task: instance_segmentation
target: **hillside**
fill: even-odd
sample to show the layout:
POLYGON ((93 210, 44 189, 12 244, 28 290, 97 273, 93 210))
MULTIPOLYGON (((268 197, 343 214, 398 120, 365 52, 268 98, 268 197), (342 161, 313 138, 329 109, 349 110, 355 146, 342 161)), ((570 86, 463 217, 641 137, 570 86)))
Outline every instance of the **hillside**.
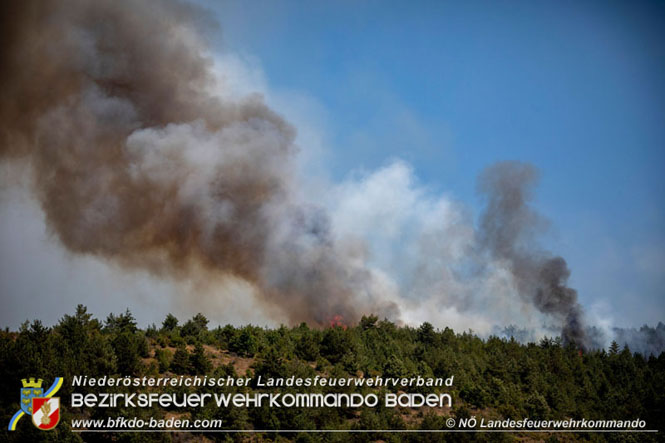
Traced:
MULTIPOLYGON (((161 325, 139 330, 130 311, 98 321, 81 305, 73 315, 67 315, 53 328, 44 327, 38 320, 23 325, 19 331, 0 331, 0 366, 3 379, 1 408, 7 421, 19 407, 17 392, 23 377, 39 377, 49 381, 59 375, 67 380, 59 394, 63 403, 63 417, 57 429, 47 435, 24 423, 14 432, 4 431, 3 441, 21 441, 43 438, 125 441, 151 441, 205 439, 213 440, 346 441, 350 438, 359 441, 507 440, 529 440, 622 439, 620 434, 458 434, 330 433, 234 434, 222 433, 100 434, 72 433, 69 424, 72 418, 122 416, 205 418, 222 418, 225 429, 412 429, 446 429, 445 420, 450 417, 558 419, 643 419, 650 429, 665 430, 665 353, 647 358, 615 345, 608 350, 584 352, 573 346, 562 346, 558 337, 524 345, 515 341, 493 337, 483 341, 471 332, 457 333, 448 328, 439 330, 426 323, 417 328, 403 327, 366 315, 357 326, 338 325, 316 330, 305 325, 267 329, 254 326, 208 328, 208 319, 200 314, 182 324, 170 314, 161 325), (251 387, 163 388, 163 392, 322 392, 322 388, 269 388, 256 386, 256 378, 309 377, 348 378, 395 377, 455 377, 451 388, 410 387, 404 390, 411 393, 446 392, 452 396, 452 407, 389 408, 384 406, 355 408, 219 408, 212 403, 200 408, 143 409, 131 408, 68 408, 72 376, 189 376, 206 374, 212 377, 251 377, 251 387)), ((329 392, 401 392, 399 387, 364 388, 332 387, 329 392)), ((640 434, 640 440, 663 438, 661 434, 640 434)), ((128 388, 113 388, 119 393, 128 388)))

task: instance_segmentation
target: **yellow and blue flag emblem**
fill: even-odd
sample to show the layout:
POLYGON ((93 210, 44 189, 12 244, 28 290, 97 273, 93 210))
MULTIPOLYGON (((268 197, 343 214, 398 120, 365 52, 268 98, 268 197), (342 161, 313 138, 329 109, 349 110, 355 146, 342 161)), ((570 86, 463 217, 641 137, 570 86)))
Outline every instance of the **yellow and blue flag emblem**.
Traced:
POLYGON ((21 404, 21 408, 26 414, 32 415, 32 399, 36 397, 42 397, 43 391, 42 387, 36 388, 32 388, 21 388, 21 394, 20 398, 21 404))

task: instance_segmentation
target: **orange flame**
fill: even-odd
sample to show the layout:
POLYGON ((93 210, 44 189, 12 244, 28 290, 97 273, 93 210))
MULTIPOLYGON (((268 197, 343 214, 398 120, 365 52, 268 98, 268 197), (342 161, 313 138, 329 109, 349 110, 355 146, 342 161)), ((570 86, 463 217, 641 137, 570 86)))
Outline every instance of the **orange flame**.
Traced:
POLYGON ((345 330, 347 329, 347 325, 343 322, 343 317, 340 315, 334 315, 330 321, 329 322, 331 328, 338 327, 340 327, 345 330))

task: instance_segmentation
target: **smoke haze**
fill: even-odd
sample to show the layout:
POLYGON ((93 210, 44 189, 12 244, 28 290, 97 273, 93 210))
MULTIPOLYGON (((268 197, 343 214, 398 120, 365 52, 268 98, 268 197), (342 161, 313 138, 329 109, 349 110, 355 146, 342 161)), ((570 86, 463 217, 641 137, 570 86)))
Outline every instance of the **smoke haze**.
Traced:
POLYGON ((495 164, 480 176, 478 188, 487 203, 477 225, 466 207, 447 196, 434 195, 416 179, 410 167, 399 160, 320 190, 316 198, 306 198, 311 183, 299 173, 298 156, 308 148, 296 146, 296 129, 266 103, 260 94, 240 94, 222 78, 204 36, 214 26, 202 11, 183 3, 168 0, 147 2, 70 0, 59 2, 3 2, 1 15, 2 51, 0 55, 0 152, 4 163, 30 166, 32 194, 38 199, 48 230, 71 253, 103 259, 126 271, 144 271, 157 278, 196 288, 171 297, 190 297, 197 292, 235 304, 251 295, 268 317, 322 325, 339 316, 351 324, 367 313, 410 323, 429 322, 488 333, 494 325, 520 322, 520 326, 540 330, 554 323, 565 341, 588 347, 582 308, 575 290, 566 285, 570 272, 564 259, 544 251, 536 239, 547 224, 529 205, 538 173, 531 165, 514 162, 495 164))

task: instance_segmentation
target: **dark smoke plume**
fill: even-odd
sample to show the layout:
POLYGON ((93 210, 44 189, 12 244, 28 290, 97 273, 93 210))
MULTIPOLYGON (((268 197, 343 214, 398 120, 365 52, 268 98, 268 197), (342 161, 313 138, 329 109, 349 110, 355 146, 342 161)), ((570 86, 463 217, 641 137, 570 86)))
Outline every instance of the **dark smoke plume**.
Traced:
POLYGON ((529 301, 542 312, 554 316, 562 323, 562 338, 565 343, 574 343, 585 348, 588 344, 583 323, 583 310, 577 299, 577 292, 566 285, 570 272, 564 259, 560 257, 553 257, 547 252, 540 249, 536 241, 536 235, 545 222, 529 205, 533 189, 538 177, 537 171, 530 165, 517 162, 502 162, 489 167, 479 178, 478 187, 486 200, 486 208, 481 217, 479 229, 480 240, 494 258, 504 262, 512 274, 520 296, 529 301))
POLYGON ((335 314, 350 322, 357 321, 361 313, 372 311, 394 319, 397 307, 378 298, 372 284, 373 275, 359 258, 340 252, 330 237, 326 212, 300 203, 294 196, 294 129, 255 95, 239 101, 225 100, 211 92, 216 85, 208 50, 199 31, 211 28, 203 12, 177 1, 70 0, 50 1, 2 1, 0 16, 1 49, 0 54, 0 154, 3 160, 28 161, 34 173, 34 189, 44 211, 49 228, 69 251, 107 258, 129 268, 137 268, 176 278, 187 278, 192 269, 236 276, 253 283, 265 304, 286 314, 293 322, 306 320, 324 325, 335 314))

